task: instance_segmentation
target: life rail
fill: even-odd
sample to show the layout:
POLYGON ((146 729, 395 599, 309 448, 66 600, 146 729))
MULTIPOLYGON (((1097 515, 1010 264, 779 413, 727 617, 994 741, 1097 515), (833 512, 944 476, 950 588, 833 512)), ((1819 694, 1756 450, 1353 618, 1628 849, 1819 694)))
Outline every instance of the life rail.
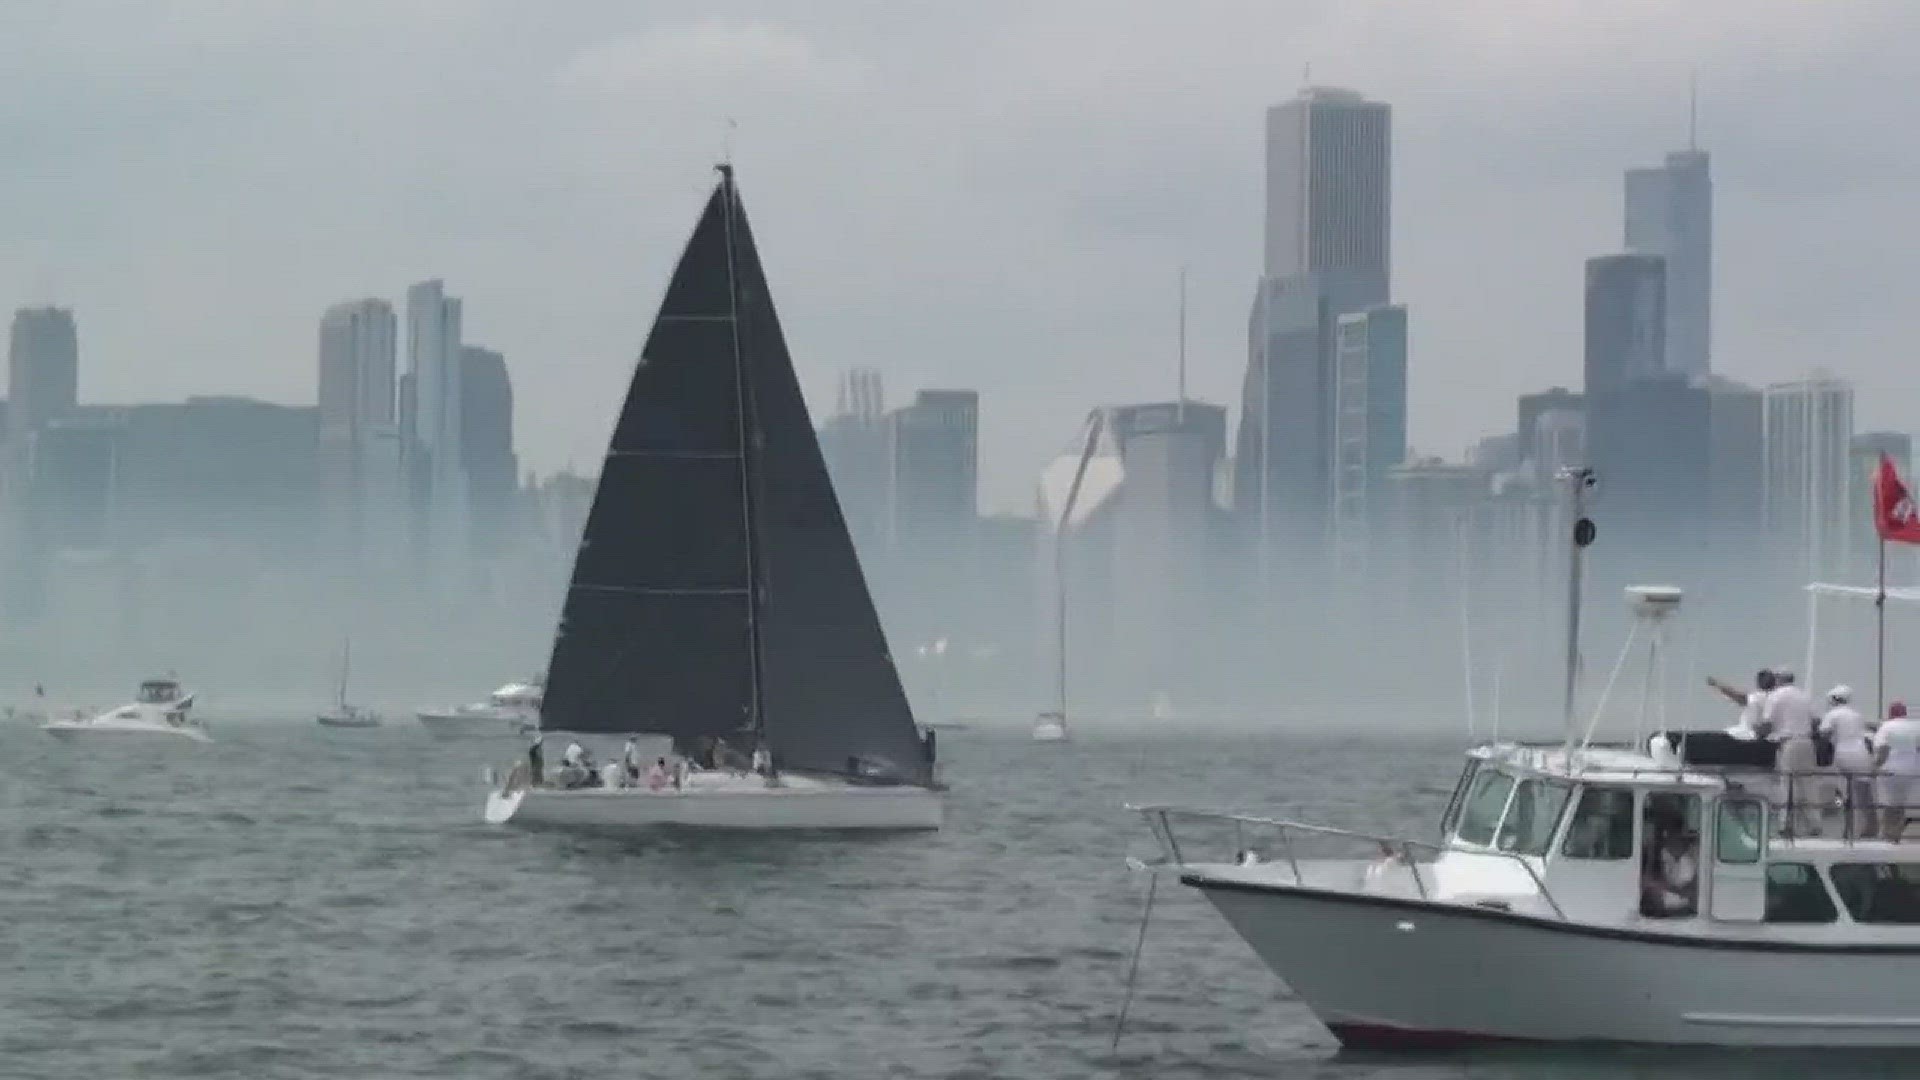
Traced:
POLYGON ((1234 862, 1242 865, 1254 850, 1247 842, 1247 826, 1275 830, 1296 882, 1307 885, 1298 852, 1299 841, 1306 838, 1343 840, 1371 844, 1385 856, 1406 867, 1422 900, 1435 899, 1420 869, 1450 850, 1508 860, 1521 868, 1558 920, 1568 921, 1564 911, 1534 867, 1520 854, 1496 850, 1460 847, 1266 817, 1161 804, 1129 805, 1125 808, 1141 814, 1172 865, 1188 866, 1172 823, 1177 818, 1232 824, 1234 833, 1234 862))

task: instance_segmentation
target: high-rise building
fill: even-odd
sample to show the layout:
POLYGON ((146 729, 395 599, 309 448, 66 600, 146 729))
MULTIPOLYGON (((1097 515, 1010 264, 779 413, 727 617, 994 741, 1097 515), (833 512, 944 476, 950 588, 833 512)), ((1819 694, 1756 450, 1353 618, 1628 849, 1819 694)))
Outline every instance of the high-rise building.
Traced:
POLYGON ((1853 390, 1849 382, 1818 373, 1802 381, 1769 385, 1764 392, 1764 434, 1762 511, 1764 528, 1782 545, 1792 567, 1803 570, 1807 581, 1830 580, 1852 572, 1847 539, 1855 510, 1852 504, 1853 390))
POLYGON ((1233 501, 1245 532, 1259 537, 1262 551, 1276 536, 1305 541, 1321 538, 1334 497, 1335 337, 1339 317, 1387 303, 1390 294, 1391 212, 1391 108, 1348 90, 1309 88, 1293 100, 1268 109, 1266 121, 1266 212, 1264 274, 1256 292, 1249 325, 1249 356, 1235 458, 1233 501))
POLYGON ((1335 508, 1349 503, 1361 509, 1379 504, 1389 471, 1405 461, 1407 454, 1407 408, 1406 399, 1407 319, 1404 305, 1382 305, 1339 317, 1336 327, 1333 443, 1335 508))
POLYGON ((1621 388, 1635 380, 1665 373, 1665 330, 1666 270, 1663 257, 1643 255, 1612 255, 1593 258, 1586 261, 1585 308, 1584 388, 1591 410, 1595 395, 1621 388))
POLYGON ((513 434, 513 392, 507 363, 499 351, 473 346, 463 346, 461 357, 461 441, 463 466, 467 474, 472 508, 480 518, 491 519, 479 532, 498 538, 504 524, 500 517, 510 508, 518 487, 518 467, 513 434))
POLYGON ((463 580, 471 518, 461 436, 461 370, 462 302, 445 295, 443 283, 436 279, 411 286, 407 291, 408 357, 407 385, 411 394, 403 394, 402 427, 412 429, 401 439, 415 520, 414 548, 425 583, 446 586, 463 580))
POLYGON ((332 430, 354 433, 369 425, 390 425, 395 422, 396 320, 392 305, 381 299, 366 299, 334 305, 321 317, 319 336, 318 403, 323 433, 332 430))
POLYGON ((44 562, 52 537, 35 513, 34 444, 48 425, 70 414, 76 408, 78 355, 76 325, 71 311, 52 307, 22 309, 16 312, 10 333, 6 454, 0 473, 0 495, 8 510, 3 548, 6 568, 4 607, 7 618, 27 620, 38 616, 44 604, 44 562))
POLYGON ((844 516, 856 544, 866 551, 875 548, 886 535, 888 476, 888 428, 881 375, 870 369, 852 369, 841 376, 836 412, 820 427, 819 443, 844 516))
POLYGON ((1308 87, 1293 100, 1268 109, 1266 120, 1266 188, 1265 277, 1289 277, 1313 273, 1346 279, 1356 295, 1352 306, 1340 305, 1342 313, 1363 304, 1382 302, 1389 296, 1391 107, 1348 90, 1308 87))
POLYGON ((1663 257, 1666 263, 1666 369, 1697 378, 1709 373, 1711 352, 1712 190, 1708 153, 1695 148, 1669 153, 1663 166, 1631 169, 1625 175, 1624 239, 1627 252, 1663 257))
POLYGON ((1763 397, 1759 390, 1723 377, 1710 375, 1696 381, 1709 392, 1711 413, 1710 504, 1716 535, 1724 541, 1722 548, 1745 544, 1746 549, 1732 552, 1739 558, 1752 553, 1752 538, 1757 535, 1761 522, 1764 421, 1763 397))
POLYGON ((920 540, 960 540, 969 536, 978 519, 978 392, 969 390, 920 390, 912 404, 893 411, 887 418, 888 452, 888 538, 895 544, 920 540))

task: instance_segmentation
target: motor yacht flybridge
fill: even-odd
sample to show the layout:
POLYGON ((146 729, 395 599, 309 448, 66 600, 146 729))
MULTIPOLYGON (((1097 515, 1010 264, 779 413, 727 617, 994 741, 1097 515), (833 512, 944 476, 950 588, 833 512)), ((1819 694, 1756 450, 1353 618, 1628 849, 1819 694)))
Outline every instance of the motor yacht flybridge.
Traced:
MULTIPOLYGON (((1509 1042, 1835 1047, 1920 1046, 1920 846, 1864 837, 1851 814, 1826 811, 1824 837, 1784 835, 1781 825, 1811 809, 1783 798, 1770 743, 1740 742, 1721 732, 1638 731, 1632 742, 1605 746, 1572 722, 1564 739, 1549 746, 1499 742, 1472 748, 1434 842, 1410 840, 1272 819, 1159 806, 1140 808, 1181 882, 1199 890, 1345 1046, 1373 1048, 1433 1048, 1509 1042)), ((1581 502, 1592 473, 1570 470, 1576 528, 1570 583, 1569 654, 1577 654, 1581 551, 1594 537, 1581 502)), ((1661 625, 1680 605, 1680 590, 1654 587, 1628 590, 1658 663, 1661 625)))

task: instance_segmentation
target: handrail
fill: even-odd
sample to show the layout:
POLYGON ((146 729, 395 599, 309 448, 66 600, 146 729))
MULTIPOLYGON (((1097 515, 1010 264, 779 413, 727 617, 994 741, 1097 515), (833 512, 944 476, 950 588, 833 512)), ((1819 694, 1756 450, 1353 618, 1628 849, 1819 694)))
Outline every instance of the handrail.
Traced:
POLYGON ((1300 822, 1231 812, 1199 809, 1167 804, 1129 805, 1125 809, 1139 813, 1148 820, 1149 827, 1176 865, 1187 866, 1168 819, 1169 815, 1233 823, 1237 838, 1246 824, 1277 828, 1295 881, 1305 884, 1293 840, 1296 833, 1362 841, 1376 844, 1390 858, 1397 857, 1409 870, 1421 899, 1432 900, 1413 854, 1415 850, 1430 852, 1437 856, 1450 851, 1489 855, 1508 860, 1521 867, 1558 919, 1569 921, 1564 911, 1539 874, 1523 855, 1496 849, 1472 849, 1300 822))

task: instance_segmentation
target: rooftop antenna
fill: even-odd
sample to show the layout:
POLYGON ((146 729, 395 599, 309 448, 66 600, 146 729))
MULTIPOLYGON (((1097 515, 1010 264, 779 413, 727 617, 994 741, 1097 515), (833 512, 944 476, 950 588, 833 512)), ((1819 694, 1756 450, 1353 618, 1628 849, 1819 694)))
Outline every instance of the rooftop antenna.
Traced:
POLYGON ((1689 111, 1688 150, 1693 151, 1698 149, 1697 136, 1697 70, 1689 72, 1689 111))
POLYGON ((733 146, 738 127, 737 120, 731 116, 725 119, 726 127, 723 142, 722 163, 730 169, 733 163, 733 146))
POLYGON ((1304 63, 1303 69, 1302 88, 1307 89, 1312 86, 1311 61, 1304 63))
POLYGON ((1186 381, 1187 360, 1186 353, 1187 303, 1187 266, 1182 264, 1179 274, 1178 337, 1178 369, 1177 382, 1178 392, 1177 419, 1179 423, 1184 424, 1184 408, 1187 400, 1186 381))

